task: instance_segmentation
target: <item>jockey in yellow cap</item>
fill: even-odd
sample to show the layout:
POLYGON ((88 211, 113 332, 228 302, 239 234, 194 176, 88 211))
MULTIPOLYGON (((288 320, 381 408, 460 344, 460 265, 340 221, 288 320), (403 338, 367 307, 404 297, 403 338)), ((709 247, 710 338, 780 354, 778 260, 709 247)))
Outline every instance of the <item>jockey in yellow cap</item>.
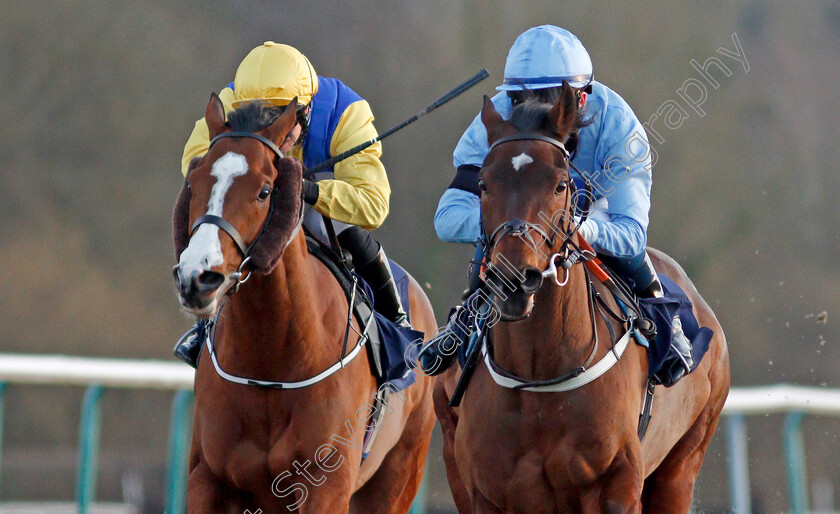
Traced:
MULTIPOLYGON (((281 146, 282 152, 301 160, 307 169, 378 136, 373 124, 374 118, 368 103, 338 79, 318 76, 309 60, 294 47, 268 41, 253 49, 239 65, 234 80, 219 93, 226 112, 248 101, 261 100, 280 106, 286 105, 296 97, 298 102, 298 123, 281 146)), ((339 243, 350 252, 356 271, 373 289, 377 310, 400 326, 409 326, 387 258, 381 246, 368 231, 382 225, 389 211, 390 186, 381 159, 382 145, 378 142, 304 181, 303 194, 307 206, 303 224, 314 235, 326 243, 327 237, 321 214, 334 220, 339 243)), ((186 175, 193 160, 204 155, 209 149, 209 132, 204 118, 198 120, 185 146, 182 161, 182 173, 186 175)), ((194 366, 200 343, 189 339, 175 348, 177 356, 194 366)))

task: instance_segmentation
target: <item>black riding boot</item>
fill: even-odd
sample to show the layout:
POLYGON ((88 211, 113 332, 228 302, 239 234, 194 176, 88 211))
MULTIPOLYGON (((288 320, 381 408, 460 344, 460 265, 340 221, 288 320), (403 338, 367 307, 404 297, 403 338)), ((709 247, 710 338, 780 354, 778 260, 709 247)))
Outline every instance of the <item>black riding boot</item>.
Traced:
POLYGON ((387 256, 380 244, 379 250, 373 260, 362 266, 356 267, 357 272, 372 288, 374 295, 375 310, 379 312, 400 327, 411 328, 404 308, 401 302, 399 293, 387 256))
POLYGON ((635 293, 641 298, 660 298, 664 296, 664 290, 647 252, 645 250, 644 258, 641 265, 632 274, 631 280, 633 281, 635 293))
POLYGON ((198 320, 195 325, 180 338, 173 349, 173 352, 176 357, 196 369, 199 356, 204 339, 207 322, 203 320, 198 320))
MULTIPOLYGON (((451 311, 446 325, 435 334, 428 342, 424 343, 419 353, 418 358, 421 368, 425 374, 434 376, 443 372, 453 365, 457 358, 458 349, 463 345, 467 344, 473 329, 476 314, 481 310, 485 300, 484 296, 474 291, 462 304, 454 307, 451 311)), ((461 350, 466 352, 466 347, 461 350)))
POLYGON ((350 226, 341 231, 337 236, 340 245, 350 253, 356 271, 370 286, 374 294, 374 309, 397 325, 406 328, 410 328, 406 313, 401 302, 394 278, 386 255, 382 247, 373 237, 369 231, 357 226, 350 226))
POLYGON ((479 244, 475 250, 475 255, 471 261, 467 273, 467 287, 461 295, 463 303, 452 308, 445 326, 434 335, 428 342, 424 343, 419 355, 421 369, 428 375, 439 375, 448 369, 455 363, 458 347, 467 344, 471 334, 475 312, 481 308, 484 298, 475 294, 483 284, 481 277, 481 265, 484 260, 484 249, 479 244))

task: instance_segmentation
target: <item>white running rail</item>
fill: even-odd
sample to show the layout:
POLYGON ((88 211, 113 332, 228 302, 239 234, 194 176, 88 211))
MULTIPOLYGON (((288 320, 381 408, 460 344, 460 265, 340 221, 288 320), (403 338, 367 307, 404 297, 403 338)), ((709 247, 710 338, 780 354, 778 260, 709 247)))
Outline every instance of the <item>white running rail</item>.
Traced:
MULTIPOLYGON (((731 388, 723 412, 726 417, 727 438, 731 453, 729 462, 731 504, 735 512, 751 512, 748 468, 746 416, 775 413, 787 413, 784 424, 784 447, 788 473, 792 512, 806 512, 808 508, 807 487, 804 469, 804 451, 800 427, 801 420, 806 414, 840 416, 840 390, 780 384, 772 386, 731 388)), ((90 387, 192 390, 194 370, 179 362, 74 357, 58 355, 25 355, 0 353, 0 413, 2 413, 2 387, 7 384, 36 384, 73 385, 90 387)), ((0 434, 2 434, 2 414, 0 414, 0 434)))

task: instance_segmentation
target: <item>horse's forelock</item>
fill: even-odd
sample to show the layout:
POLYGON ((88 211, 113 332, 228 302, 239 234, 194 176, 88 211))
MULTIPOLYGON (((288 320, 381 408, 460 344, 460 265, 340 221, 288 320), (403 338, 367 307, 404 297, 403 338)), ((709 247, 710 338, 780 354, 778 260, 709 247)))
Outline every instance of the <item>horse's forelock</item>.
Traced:
POLYGON ((533 100, 529 100, 516 106, 512 111, 508 122, 521 132, 531 132, 548 129, 548 113, 551 109, 553 105, 533 100))
MULTIPOLYGON (((548 115, 554 104, 542 102, 536 99, 530 99, 526 101, 516 105, 511 112, 508 122, 521 132, 553 131, 549 121, 548 115)), ((581 128, 587 124, 585 120, 586 113, 586 109, 576 109, 572 133, 576 133, 581 128)))
POLYGON ((258 132, 272 125, 284 110, 283 106, 276 106, 264 101, 258 100, 244 103, 239 107, 228 114, 228 120, 227 125, 231 130, 241 132, 258 132))

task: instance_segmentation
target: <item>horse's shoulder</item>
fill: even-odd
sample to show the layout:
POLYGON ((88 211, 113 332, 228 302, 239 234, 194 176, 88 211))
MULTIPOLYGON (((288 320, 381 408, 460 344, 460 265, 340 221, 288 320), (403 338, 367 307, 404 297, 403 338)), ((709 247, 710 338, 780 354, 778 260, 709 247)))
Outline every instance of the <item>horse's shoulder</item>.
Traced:
POLYGON ((341 285, 332 270, 314 254, 308 253, 307 257, 315 280, 312 286, 319 296, 325 300, 331 296, 337 302, 343 304, 345 309, 347 301, 345 293, 341 285))

